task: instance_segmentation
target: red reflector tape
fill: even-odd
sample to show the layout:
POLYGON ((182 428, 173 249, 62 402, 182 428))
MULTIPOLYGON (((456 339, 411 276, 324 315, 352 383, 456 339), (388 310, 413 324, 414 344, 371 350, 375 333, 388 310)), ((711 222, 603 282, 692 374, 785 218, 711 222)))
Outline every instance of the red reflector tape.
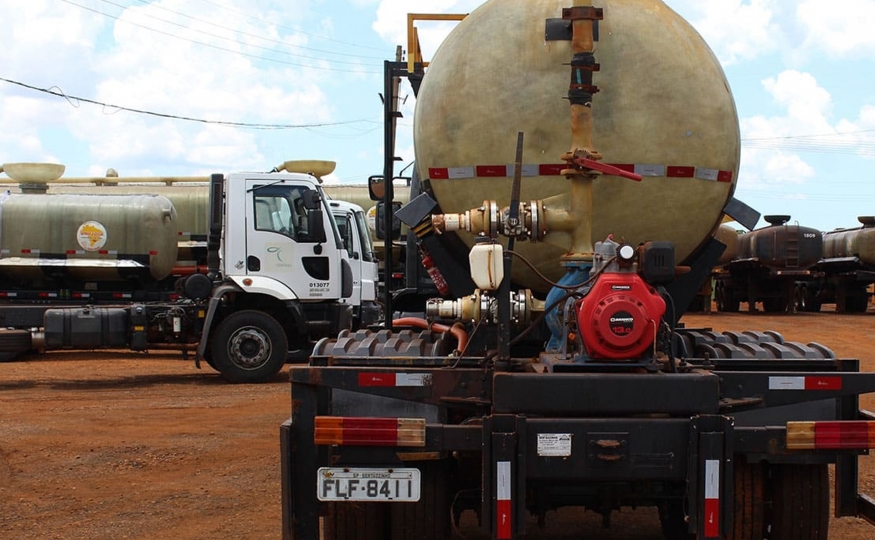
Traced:
POLYGON ((364 387, 390 387, 395 386, 395 373, 359 373, 358 378, 358 385, 364 387))
POLYGON ((504 165, 481 165, 476 167, 476 177, 508 177, 508 167, 504 165))
POLYGON ((431 386, 432 382, 432 374, 422 373, 374 372, 365 372, 358 375, 358 385, 364 387, 388 387, 397 386, 401 387, 420 386, 431 386))
POLYGON ((666 169, 666 177, 685 178, 693 178, 695 175, 695 167, 681 166, 668 166, 666 169))
POLYGON ((563 164, 539 164, 539 174, 543 176, 558 175, 562 172, 561 171, 567 168, 567 165, 563 164))
POLYGON ((805 382, 804 384, 805 390, 842 390, 842 378, 835 376, 827 376, 825 377, 805 377, 805 382))

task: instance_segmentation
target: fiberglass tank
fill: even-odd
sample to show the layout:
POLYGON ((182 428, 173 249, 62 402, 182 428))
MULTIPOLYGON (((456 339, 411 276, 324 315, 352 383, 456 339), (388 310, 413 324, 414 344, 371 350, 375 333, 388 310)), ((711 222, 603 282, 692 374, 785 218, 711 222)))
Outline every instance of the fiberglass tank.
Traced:
POLYGON ((112 281, 134 279, 145 282, 161 280, 169 275, 177 258, 177 243, 176 210, 167 198, 159 195, 142 195, 8 194, 0 204, 0 274, 25 284, 47 279, 71 279, 81 281, 112 281))
MULTIPOLYGON (((595 61, 601 66, 592 79, 600 91, 593 96, 593 145, 606 162, 643 174, 642 183, 612 176, 598 177, 593 188, 592 242, 608 237, 633 244, 651 240, 673 241, 679 263, 688 257, 720 224, 723 209, 734 191, 739 161, 739 131, 734 101, 720 64, 699 34, 683 19, 659 0, 602 0, 594 6, 603 9, 604 19, 598 22, 595 61)), ((568 92, 572 51, 569 39, 545 39, 545 21, 559 18, 571 2, 559 0, 491 0, 470 14, 445 39, 428 67, 417 100, 414 123, 416 161, 420 178, 427 178, 443 213, 463 212, 493 198, 503 207, 509 203, 514 159, 517 131, 525 132, 521 201, 540 199, 548 206, 569 206, 570 181, 557 173, 564 165, 561 156, 572 149, 568 92)), ((567 232, 549 232, 542 242, 518 242, 515 248, 552 280, 564 273, 558 259, 570 249, 571 237, 567 232)), ((542 291, 549 288, 521 264, 515 264, 513 279, 520 285, 542 291)), ((474 236, 460 232, 461 238, 470 246, 474 236)))

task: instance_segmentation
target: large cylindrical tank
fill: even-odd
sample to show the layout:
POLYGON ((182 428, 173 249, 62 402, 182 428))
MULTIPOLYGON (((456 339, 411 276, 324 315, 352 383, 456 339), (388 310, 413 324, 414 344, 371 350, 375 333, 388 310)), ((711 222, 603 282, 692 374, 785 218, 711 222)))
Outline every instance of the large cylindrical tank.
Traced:
POLYGON ((726 248, 716 264, 717 267, 726 265, 738 256, 739 242, 741 235, 734 227, 727 223, 722 223, 717 229, 714 234, 714 238, 724 244, 726 248))
MULTIPOLYGON (((599 88, 592 101, 594 148, 604 155, 603 162, 634 169, 646 176, 641 183, 607 175, 594 182, 593 242, 609 236, 633 244, 650 240, 674 241, 677 261, 683 261, 710 235, 721 221, 723 208, 734 191, 739 161, 739 131, 735 104, 721 66, 705 42, 691 26, 660 0, 600 0, 591 4, 603 9, 604 19, 599 21, 594 60, 601 65, 592 82, 599 88)), ((562 10, 574 3, 567 0, 491 0, 472 12, 444 41, 428 66, 417 100, 414 121, 415 154, 420 177, 428 179, 442 212, 464 212, 491 198, 506 206, 511 195, 510 169, 502 166, 514 163, 517 131, 525 132, 521 200, 526 201, 570 193, 570 182, 556 173, 562 154, 572 149, 568 93, 572 53, 570 40, 545 40, 546 20, 562 18, 562 10)), ((563 273, 558 259, 570 248, 570 235, 553 231, 541 243, 517 242, 516 249, 554 280, 563 273)), ((521 264, 516 264, 513 278, 518 284, 542 291, 546 286, 521 264)), ((474 238, 463 233, 462 238, 469 246, 474 238)))
POLYGON ((741 235, 739 239, 737 258, 742 260, 755 259, 762 265, 777 270, 803 270, 813 267, 820 259, 823 252, 823 242, 821 232, 816 229, 787 223, 791 216, 764 216, 771 225, 741 235))
POLYGON ((837 258, 856 257, 866 266, 875 266, 875 216, 862 216, 857 219, 862 224, 861 228, 831 231, 823 234, 823 259, 837 258))
POLYGON ((8 194, 0 204, 0 273, 20 282, 34 282, 48 278, 71 279, 83 281, 107 281, 133 279, 145 281, 161 280, 169 275, 177 259, 177 236, 176 211, 169 199, 158 195, 144 195, 8 194))

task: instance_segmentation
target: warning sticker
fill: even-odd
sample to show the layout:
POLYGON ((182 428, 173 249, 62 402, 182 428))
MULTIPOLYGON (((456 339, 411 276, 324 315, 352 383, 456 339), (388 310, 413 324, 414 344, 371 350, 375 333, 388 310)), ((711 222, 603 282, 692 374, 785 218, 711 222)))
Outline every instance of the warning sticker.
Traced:
POLYGON ((546 434, 538 434, 537 445, 537 452, 539 456, 558 456, 562 457, 571 455, 571 446, 572 434, 568 433, 561 433, 552 434, 548 433, 546 434))

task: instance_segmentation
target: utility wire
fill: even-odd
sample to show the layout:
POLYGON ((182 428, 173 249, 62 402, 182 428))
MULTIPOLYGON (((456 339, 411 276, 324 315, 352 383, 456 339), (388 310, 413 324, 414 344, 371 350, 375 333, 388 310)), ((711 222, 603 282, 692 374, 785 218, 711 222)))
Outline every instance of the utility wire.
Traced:
MULTIPOLYGON (((191 27, 184 24, 161 18, 146 12, 137 12, 142 16, 186 30, 202 34, 210 37, 244 46, 269 52, 282 54, 290 56, 314 60, 327 60, 326 59, 290 52, 278 50, 253 44, 245 43, 238 40, 222 36, 222 35, 191 27)), ((220 26, 207 21, 195 19, 196 21, 223 29, 266 40, 285 45, 283 42, 240 32, 232 28, 220 26)), ((333 63, 341 64, 360 65, 369 65, 374 67, 378 64, 363 64, 360 62, 354 62, 339 60, 328 60, 333 63)), ((100 0, 102 2, 125 10, 129 7, 109 0, 100 0)), ((186 17, 187 15, 164 8, 160 6, 155 6, 161 9, 186 17)), ((116 18, 121 22, 129 23, 128 19, 116 18)), ((149 27, 150 31, 157 31, 159 30, 149 27)))
POLYGON ((172 33, 166 32, 130 21, 125 20, 113 15, 78 4, 69 0, 60 0, 63 2, 97 14, 170 37, 195 44, 259 60, 286 65, 326 71, 337 71, 376 74, 382 73, 382 71, 371 71, 348 69, 343 69, 290 62, 271 58, 263 57, 211 44, 182 37, 172 33))
POLYGON ((338 40, 324 36, 277 23, 252 15, 244 11, 232 8, 211 0, 200 0, 200 1, 230 12, 234 13, 259 22, 273 24, 277 27, 296 32, 316 38, 341 44, 353 46, 357 48, 362 48, 376 50, 382 50, 381 48, 362 45, 338 40))
POLYGON ((135 113, 170 119, 243 128, 267 130, 275 130, 309 128, 345 125, 372 121, 372 119, 363 119, 335 122, 303 124, 273 124, 236 122, 212 120, 162 113, 110 104, 90 99, 66 94, 62 91, 49 88, 41 88, 24 83, 0 77, 0 81, 26 88, 32 90, 67 99, 75 107, 79 106, 73 102, 83 102, 135 113))
MULTIPOLYGON (((246 36, 277 44, 286 47, 290 47, 328 54, 356 58, 374 59, 382 62, 385 58, 382 56, 373 56, 353 54, 345 52, 337 52, 314 48, 302 45, 291 44, 278 40, 247 32, 199 18, 153 3, 148 0, 136 0, 147 6, 156 8, 188 19, 194 21, 225 30, 231 31, 246 36)), ((296 33, 305 34, 307 33, 300 30, 289 29, 296 33)), ((267 21, 263 22, 275 26, 278 24, 267 21)), ((119 5, 107 0, 100 0, 115 5, 119 5)), ((243 42, 236 41, 244 46, 249 46, 243 42)), ((360 45, 350 44, 350 46, 357 47, 361 47, 360 45)))

